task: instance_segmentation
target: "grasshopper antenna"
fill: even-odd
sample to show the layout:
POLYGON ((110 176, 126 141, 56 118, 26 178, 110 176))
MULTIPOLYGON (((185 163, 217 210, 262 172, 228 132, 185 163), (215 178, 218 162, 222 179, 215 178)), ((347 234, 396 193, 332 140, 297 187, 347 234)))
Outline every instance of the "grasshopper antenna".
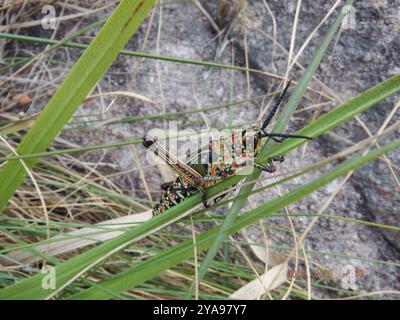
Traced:
POLYGON ((268 115, 261 128, 262 132, 267 127, 275 115, 279 107, 282 103, 286 95, 291 83, 291 81, 290 79, 288 83, 279 97, 277 101, 268 115))

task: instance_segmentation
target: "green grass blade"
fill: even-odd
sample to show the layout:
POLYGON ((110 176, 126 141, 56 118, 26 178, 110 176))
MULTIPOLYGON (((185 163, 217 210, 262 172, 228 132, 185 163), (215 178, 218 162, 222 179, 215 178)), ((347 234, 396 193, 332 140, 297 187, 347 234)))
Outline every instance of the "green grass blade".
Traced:
MULTIPOLYGON (((275 126, 273 132, 279 133, 283 131, 299 103, 309 83, 316 71, 323 57, 335 34, 340 27, 343 20, 347 13, 342 10, 338 15, 328 31, 320 45, 317 49, 309 65, 303 74, 282 113, 275 126)), ((250 193, 261 173, 260 169, 255 169, 252 174, 246 177, 246 185, 239 190, 238 197, 232 204, 221 227, 221 234, 215 239, 214 243, 209 250, 199 269, 198 276, 198 281, 200 281, 204 276, 227 235, 226 229, 227 230, 239 214, 241 209, 247 200, 247 197, 241 197, 242 195, 250 193)), ((265 155, 274 143, 271 139, 263 147, 260 153, 260 156, 265 155)), ((351 5, 353 1, 347 1, 345 5, 351 5)), ((194 282, 189 293, 190 295, 194 287, 194 282)), ((262 163, 258 157, 257 162, 262 163)))
MULTIPOLYGON (((105 73, 113 61, 139 26, 157 0, 142 1, 138 0, 122 0, 98 34, 74 66, 54 95, 50 100, 39 117, 18 146, 17 153, 21 155, 25 154, 42 152, 47 148, 74 113, 77 108, 90 91, 105 73)), ((0 173, 0 211, 4 208, 9 199, 24 180, 26 173, 20 161, 14 160, 8 162, 0 173)), ((26 164, 30 169, 38 162, 38 158, 26 160, 26 164)))
MULTIPOLYGON (((260 219, 270 216, 275 212, 301 199, 338 178, 359 167, 364 164, 400 147, 400 140, 397 140, 383 147, 369 152, 363 156, 359 154, 347 160, 322 176, 284 195, 274 199, 248 212, 241 216, 224 231, 219 226, 207 231, 196 237, 196 246, 197 252, 205 250, 214 244, 214 239, 223 233, 232 234, 256 222, 260 219)), ((86 290, 71 297, 73 299, 108 299, 113 297, 110 291, 114 293, 121 293, 134 287, 158 275, 162 272, 192 257, 194 252, 192 239, 188 239, 180 244, 173 247, 139 264, 133 268, 119 274, 108 280, 102 281, 97 284, 102 287, 93 286, 86 290)))
MULTIPOLYGON (((241 71, 246 71, 254 73, 265 74, 272 76, 274 75, 264 71, 260 70, 232 65, 223 64, 215 62, 190 59, 186 59, 156 54, 151 54, 147 53, 137 52, 126 50, 121 50, 120 54, 133 57, 144 58, 178 63, 195 65, 207 67, 218 68, 230 70, 241 71)), ((9 33, 0 33, 0 38, 19 41, 27 41, 35 43, 42 44, 60 46, 81 49, 86 49, 89 45, 74 42, 66 41, 61 41, 30 36, 22 35, 17 35, 9 33)))
POLYGON ((81 147, 70 148, 66 149, 49 151, 45 152, 33 153, 22 155, 16 156, 0 157, 0 162, 4 161, 17 160, 21 159, 24 160, 28 159, 41 158, 47 156, 51 156, 65 154, 83 152, 112 148, 116 148, 125 146, 130 145, 138 144, 142 142, 142 139, 135 139, 131 140, 128 140, 114 143, 104 144, 93 145, 81 147))

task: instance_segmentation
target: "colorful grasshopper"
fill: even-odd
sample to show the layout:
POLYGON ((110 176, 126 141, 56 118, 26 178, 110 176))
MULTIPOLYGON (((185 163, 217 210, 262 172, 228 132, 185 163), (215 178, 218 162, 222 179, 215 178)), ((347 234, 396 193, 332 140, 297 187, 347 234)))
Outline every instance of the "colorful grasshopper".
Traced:
MULTIPOLYGON (((146 148, 151 150, 179 174, 175 181, 162 184, 161 188, 165 191, 159 203, 152 208, 153 215, 157 215, 174 206, 198 191, 202 192, 202 200, 205 207, 208 207, 206 187, 207 188, 237 173, 238 169, 247 165, 250 155, 257 156, 263 145, 262 138, 269 138, 277 142, 281 142, 287 138, 312 139, 306 136, 272 133, 268 133, 264 131, 274 116, 285 97, 290 84, 290 82, 285 88, 263 124, 260 128, 253 127, 238 131, 232 133, 231 137, 225 137, 221 140, 214 141, 210 137, 206 155, 209 161, 198 163, 191 158, 186 164, 178 159, 169 152, 158 142, 156 138, 146 135, 143 139, 143 144, 146 148), (227 150, 232 152, 225 152, 227 150)), ((284 162, 284 157, 268 158, 268 164, 265 165, 254 162, 253 165, 262 170, 271 173, 276 170, 274 161, 284 162)))

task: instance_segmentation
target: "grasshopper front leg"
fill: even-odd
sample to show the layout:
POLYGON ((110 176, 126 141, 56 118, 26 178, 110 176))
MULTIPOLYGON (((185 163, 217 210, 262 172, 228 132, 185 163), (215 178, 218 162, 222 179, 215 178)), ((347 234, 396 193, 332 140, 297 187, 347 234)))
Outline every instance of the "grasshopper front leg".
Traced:
POLYGON ((258 163, 254 163, 254 166, 259 169, 263 171, 265 171, 269 173, 272 173, 276 171, 276 166, 274 164, 272 159, 268 159, 268 164, 266 165, 258 163))
POLYGON ((265 171, 271 173, 275 172, 276 170, 276 166, 274 165, 274 161, 277 162, 284 162, 284 156, 280 156, 278 157, 273 157, 268 159, 268 164, 266 165, 258 163, 254 163, 254 166, 263 171, 265 171))

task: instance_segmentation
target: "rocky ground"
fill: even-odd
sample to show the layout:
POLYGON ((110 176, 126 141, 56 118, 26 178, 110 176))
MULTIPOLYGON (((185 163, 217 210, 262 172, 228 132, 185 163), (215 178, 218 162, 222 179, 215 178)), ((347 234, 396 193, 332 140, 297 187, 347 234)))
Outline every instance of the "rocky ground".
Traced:
MULTIPOLYGON (((140 52, 145 38, 144 51, 182 58, 221 62, 227 64, 246 65, 246 51, 250 66, 279 75, 285 75, 287 64, 287 54, 282 48, 289 50, 297 1, 249 0, 238 17, 235 4, 217 6, 217 1, 199 1, 204 11, 190 1, 163 1, 162 11, 155 10, 152 24, 147 20, 126 48, 140 52), (232 23, 232 28, 224 41, 217 37, 217 29, 228 28, 232 23), (273 43, 274 32, 279 45, 273 43), (272 18, 270 13, 274 16, 276 29, 272 18)), ((194 108, 236 101, 259 95, 276 88, 279 83, 275 78, 250 74, 249 79, 244 72, 233 71, 120 56, 106 76, 97 86, 96 91, 120 90, 133 91, 158 101, 157 105, 119 97, 103 116, 105 120, 126 116, 158 114, 164 112, 186 111, 194 108)), ((400 1, 371 1, 355 6, 355 29, 342 30, 335 47, 331 47, 316 76, 340 99, 345 101, 400 71, 400 38, 399 34, 400 16, 400 1)), ((362 272, 357 281, 358 288, 367 292, 399 289, 400 236, 398 232, 324 218, 320 218, 305 241, 305 248, 311 251, 310 260, 340 273, 341 268, 347 265, 359 268, 362 272)), ((356 171, 341 190, 325 213, 399 226, 400 203, 399 188, 384 161, 379 160, 356 171)), ((302 149, 291 152, 279 168, 282 172, 321 160, 368 136, 358 121, 354 120, 338 128, 334 132, 308 144, 304 154, 302 149)), ((63 133, 62 137, 76 144, 96 144, 140 137, 150 128, 166 126, 165 122, 145 120, 139 123, 105 126, 81 132, 72 131, 63 133)), ((333 6, 334 1, 302 1, 294 50, 295 54, 313 30, 333 6)), ((178 125, 196 128, 207 125, 218 127, 227 125, 231 119, 228 111, 217 110, 200 115, 194 113, 178 125)), ((339 181, 322 189, 306 199, 288 208, 291 213, 316 213, 330 194, 339 186, 339 181)), ((359 116, 371 133, 375 133, 399 99, 398 95, 359 116)), ((252 122, 259 116, 267 101, 258 100, 233 107, 233 123, 252 122)), ((121 148, 102 154, 105 160, 123 171, 136 166, 131 148, 121 148)), ((337 102, 329 102, 319 108, 296 114, 287 130, 291 132, 305 125, 313 118, 315 110, 322 113, 336 106, 337 102)), ((143 185, 136 172, 115 178, 115 182, 137 196, 142 194, 143 185)), ((297 62, 306 67, 332 17, 320 28, 297 62)), ((111 100, 106 98, 101 102, 90 102, 78 111, 82 115, 104 112, 111 100)), ((158 186, 161 176, 143 162, 154 199, 159 198, 158 186)), ((308 92, 298 108, 306 108, 327 100, 317 94, 308 92)), ((277 232, 271 236, 271 246, 292 245, 292 240, 286 233, 277 232)), ((248 209, 278 194, 279 189, 252 196, 248 209)), ((59 50, 56 56, 72 64, 79 55, 80 50, 59 50)), ((282 186, 281 193, 316 176, 321 170, 282 186)), ((293 221, 297 230, 302 231, 312 219, 307 217, 294 217, 293 221)), ((263 222, 266 227, 277 227, 288 223, 286 218, 272 218, 263 222)), ((38 36, 50 36, 51 32, 35 28, 25 29, 22 33, 38 36)), ((400 150, 388 155, 399 177, 400 150)), ((262 237, 258 229, 250 228, 241 234, 257 241, 262 237)), ((65 23, 55 38, 60 38, 71 31, 72 24, 65 23)), ((40 110, 45 100, 36 99, 28 112, 40 110)), ((295 66, 289 77, 295 80, 301 75, 301 68, 295 66)), ((141 147, 135 147, 135 151, 143 160, 141 147)), ((398 111, 389 124, 400 118, 398 111)), ((62 76, 61 71, 53 70, 56 75, 62 76)), ((92 16, 88 20, 96 21, 97 16, 92 16)), ((37 52, 39 47, 28 45, 37 52)), ((324 296, 329 292, 321 291, 319 295, 324 296)), ((320 89, 314 81, 312 88, 320 89)), ((97 15, 106 16, 104 11, 97 15)))

